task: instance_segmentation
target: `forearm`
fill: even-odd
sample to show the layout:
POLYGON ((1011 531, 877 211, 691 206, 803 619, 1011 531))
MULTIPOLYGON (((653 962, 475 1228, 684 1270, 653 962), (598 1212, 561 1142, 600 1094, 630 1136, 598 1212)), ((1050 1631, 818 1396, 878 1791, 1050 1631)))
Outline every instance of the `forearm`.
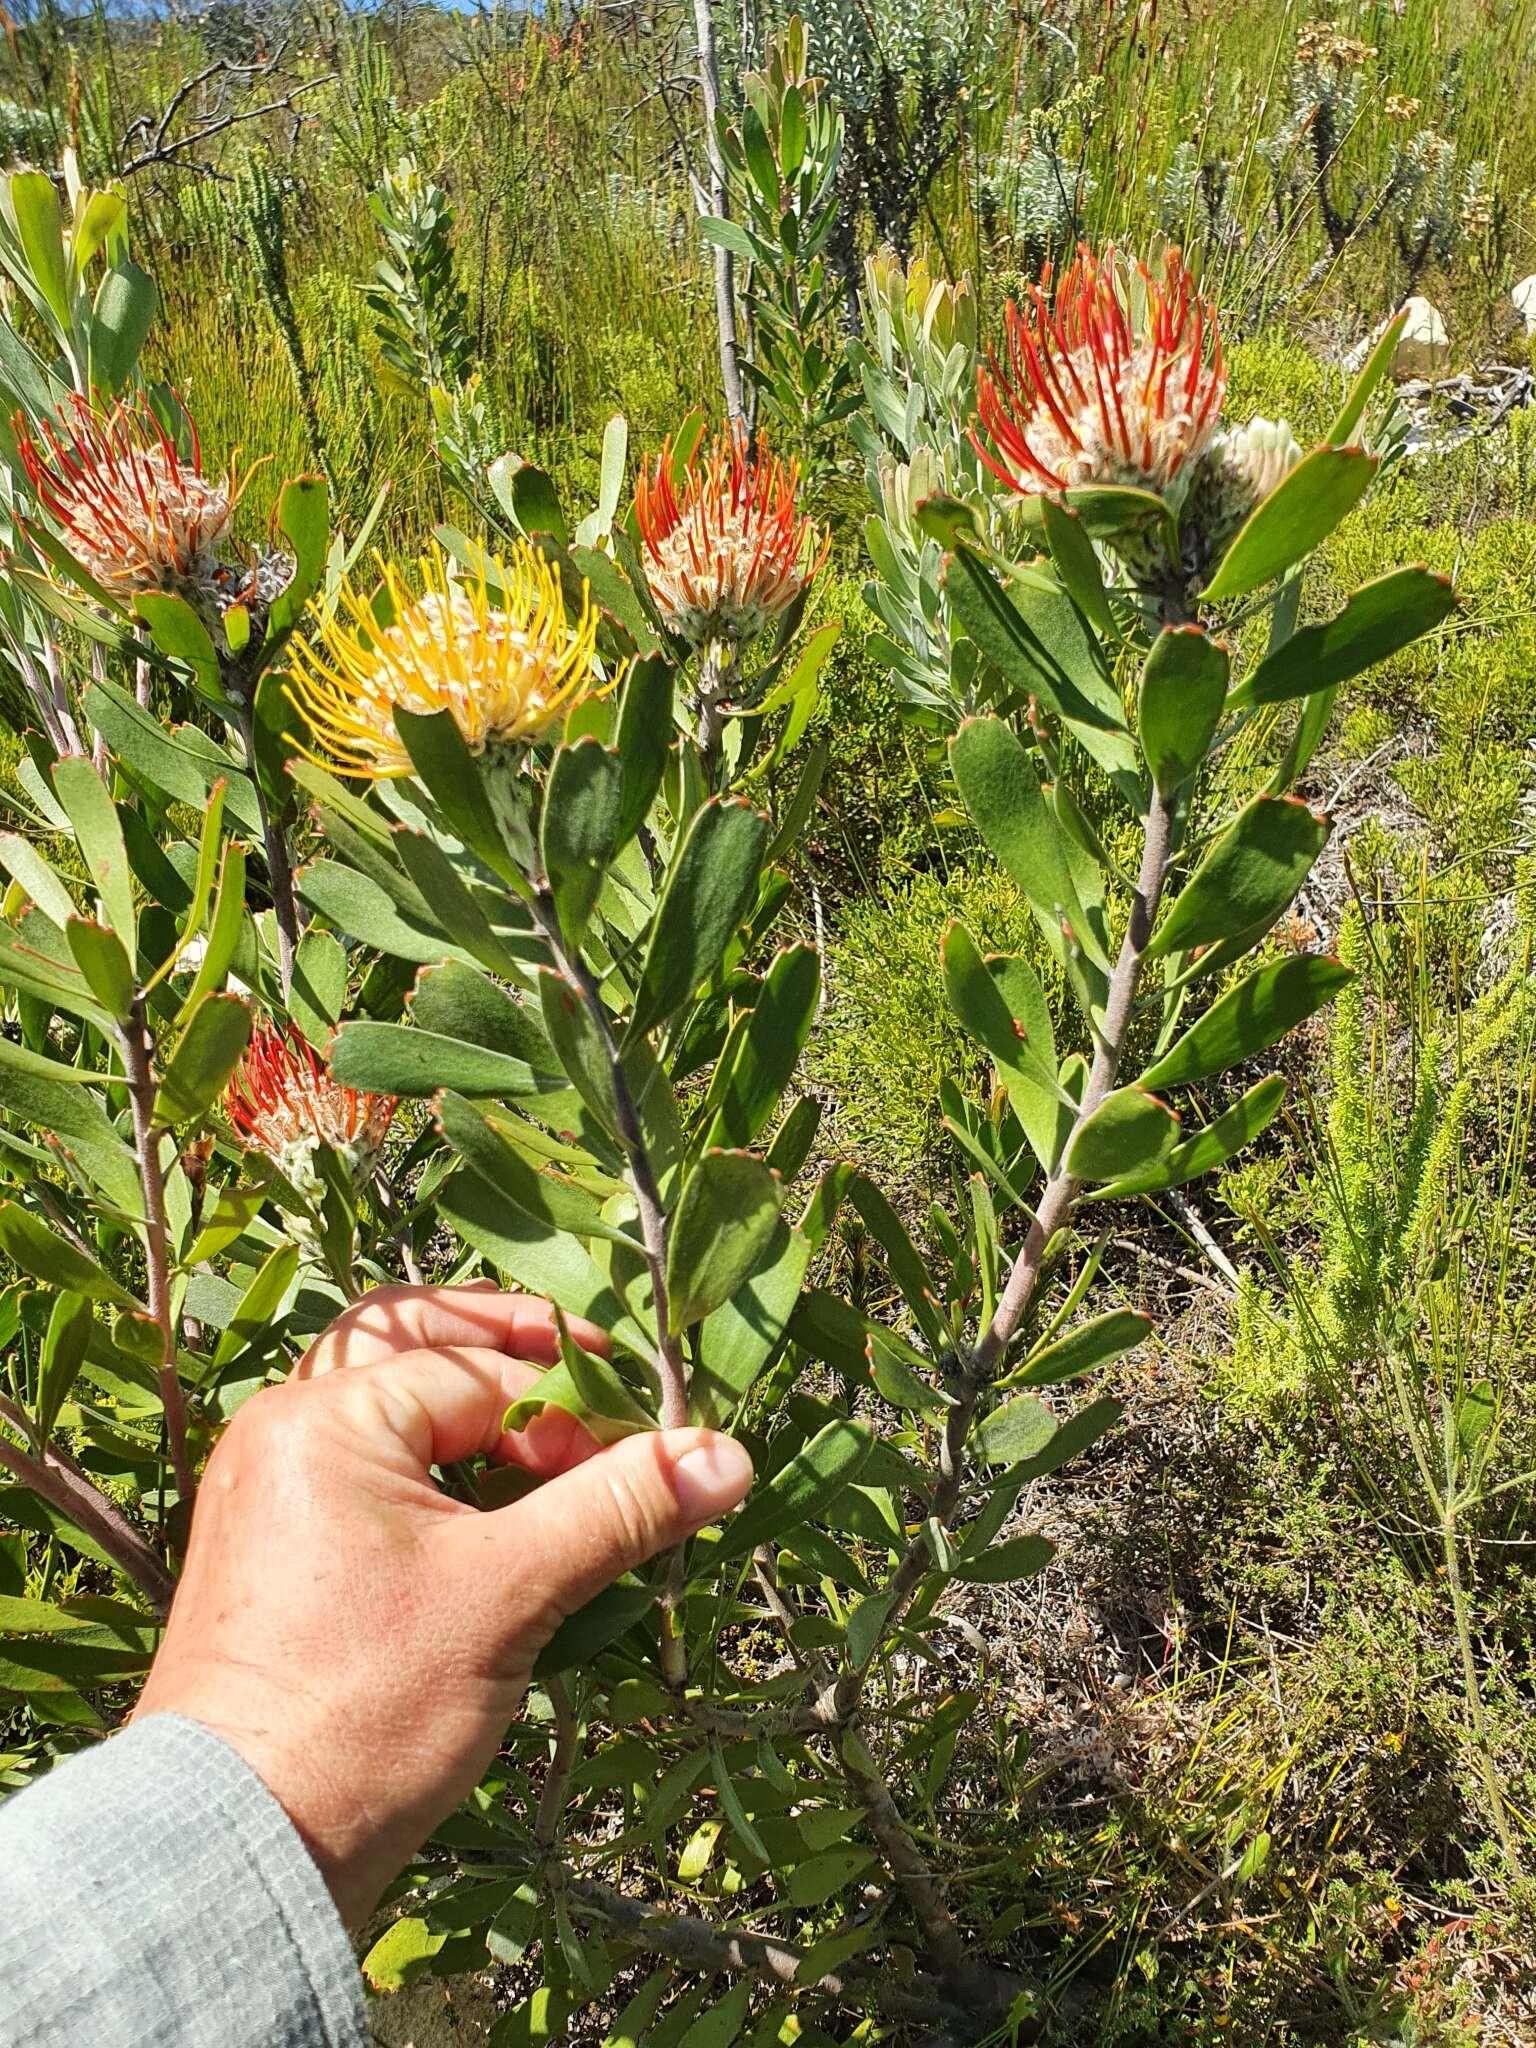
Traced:
POLYGON ((129 2048, 350 2048, 367 2040, 359 1977, 337 1910, 291 1822, 260 1780, 227 1744, 195 1722, 157 1714, 66 1764, 0 1809, 0 2048, 129 2048))

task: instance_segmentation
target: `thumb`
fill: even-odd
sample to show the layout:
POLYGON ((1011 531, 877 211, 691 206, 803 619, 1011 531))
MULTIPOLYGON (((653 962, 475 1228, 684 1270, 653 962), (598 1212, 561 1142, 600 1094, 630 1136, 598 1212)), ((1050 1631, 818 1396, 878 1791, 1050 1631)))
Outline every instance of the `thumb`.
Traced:
POLYGON ((543 1597, 567 1615, 620 1577, 738 1505, 752 1484, 753 1468, 748 1452, 732 1438, 702 1429, 689 1428, 631 1435, 551 1479, 525 1498, 478 1520, 490 1523, 512 1557, 537 1564, 543 1597))

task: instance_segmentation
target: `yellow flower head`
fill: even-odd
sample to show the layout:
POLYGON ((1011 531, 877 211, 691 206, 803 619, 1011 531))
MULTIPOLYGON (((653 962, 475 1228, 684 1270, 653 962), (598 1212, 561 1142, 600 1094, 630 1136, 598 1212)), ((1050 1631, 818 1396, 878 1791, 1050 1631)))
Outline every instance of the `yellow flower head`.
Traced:
POLYGON ((521 540, 504 559, 490 559, 478 575, 458 575, 440 550, 420 561, 421 594, 413 594, 396 567, 381 563, 383 586, 371 599, 347 582, 332 616, 309 638, 295 637, 289 693, 329 758, 322 765, 369 780, 409 775, 413 765, 395 727, 396 706, 423 716, 448 709, 471 752, 479 753, 495 742, 526 745, 537 741, 574 703, 614 686, 600 676, 595 651, 597 618, 584 585, 579 618, 569 621, 557 570, 531 545, 521 540))

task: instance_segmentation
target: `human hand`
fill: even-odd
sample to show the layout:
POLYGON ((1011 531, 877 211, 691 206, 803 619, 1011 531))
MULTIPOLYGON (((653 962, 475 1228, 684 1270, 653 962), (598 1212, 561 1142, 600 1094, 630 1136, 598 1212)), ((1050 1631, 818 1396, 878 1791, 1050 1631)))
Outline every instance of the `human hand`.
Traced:
MULTIPOLYGON (((302 1835, 349 1926, 364 1920, 393 1876, 484 1774, 527 1687, 535 1658, 563 1619, 617 1577, 736 1506, 752 1481, 748 1454, 730 1439, 696 1428, 636 1435, 601 1451, 570 1416, 548 1409, 516 1437, 501 1432, 502 1413, 558 1355, 558 1331, 547 1303, 474 1285, 466 1288, 381 1287, 352 1307, 321 1337, 287 1384, 258 1393, 238 1411, 212 1455, 199 1491, 186 1562, 136 1716, 180 1712, 224 1736, 271 1789, 302 1835), (522 1466, 544 1482, 514 1504, 483 1513, 444 1494, 429 1469, 479 1453, 522 1466)), ((568 1322, 576 1342, 606 1354, 607 1339, 590 1325, 568 1322)))

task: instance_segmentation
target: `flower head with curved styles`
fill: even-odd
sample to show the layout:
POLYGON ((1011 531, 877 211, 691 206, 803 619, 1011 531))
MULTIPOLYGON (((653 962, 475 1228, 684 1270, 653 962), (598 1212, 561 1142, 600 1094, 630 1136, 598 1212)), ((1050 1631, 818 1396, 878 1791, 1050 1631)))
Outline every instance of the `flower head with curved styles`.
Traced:
POLYGON ((293 1023, 284 1027, 265 1022, 258 1025, 225 1096, 225 1112, 244 1144, 270 1158, 291 1182, 305 1186, 314 1149, 321 1142, 336 1151, 356 1179, 365 1173, 384 1142, 397 1104, 394 1097, 358 1091, 335 1082, 328 1067, 293 1023))
POLYGON ((295 638, 289 694, 328 757, 322 764, 347 775, 376 780, 409 775, 413 764, 394 723, 396 707, 422 715, 448 710, 470 750, 478 754, 498 743, 522 747, 536 742, 575 703, 614 686, 599 673, 595 648, 598 617, 584 588, 580 615, 570 620, 557 570, 525 540, 476 575, 459 577, 440 550, 420 562, 422 591, 414 594, 396 568, 383 564, 383 589, 372 599, 348 583, 336 611, 310 638, 295 638))
POLYGON ((635 508, 652 596, 670 627, 693 648, 744 645, 773 626, 813 578, 827 550, 813 521, 797 511, 798 468, 748 446, 741 435, 719 436, 706 452, 696 448, 676 481, 670 440, 638 479, 635 508))
POLYGON ((1095 484, 1139 487, 1162 493, 1193 468, 1218 431, 1226 378, 1214 308, 1196 292, 1178 249, 1169 252, 1160 277, 1118 257, 1112 246, 1100 257, 1081 244, 1075 259, 1058 278, 1047 265, 1023 308, 1010 300, 1006 315, 1006 362, 993 357, 977 378, 981 433, 971 437, 985 464, 1015 492, 1026 496, 1095 484))
POLYGON ((188 417, 192 452, 185 458, 145 398, 120 399, 103 413, 77 393, 34 433, 19 414, 14 422, 20 457, 37 498, 55 520, 73 556, 106 592, 122 600, 155 590, 212 589, 218 583, 219 551, 227 541, 238 496, 233 468, 222 478, 204 475, 196 430, 188 417))

